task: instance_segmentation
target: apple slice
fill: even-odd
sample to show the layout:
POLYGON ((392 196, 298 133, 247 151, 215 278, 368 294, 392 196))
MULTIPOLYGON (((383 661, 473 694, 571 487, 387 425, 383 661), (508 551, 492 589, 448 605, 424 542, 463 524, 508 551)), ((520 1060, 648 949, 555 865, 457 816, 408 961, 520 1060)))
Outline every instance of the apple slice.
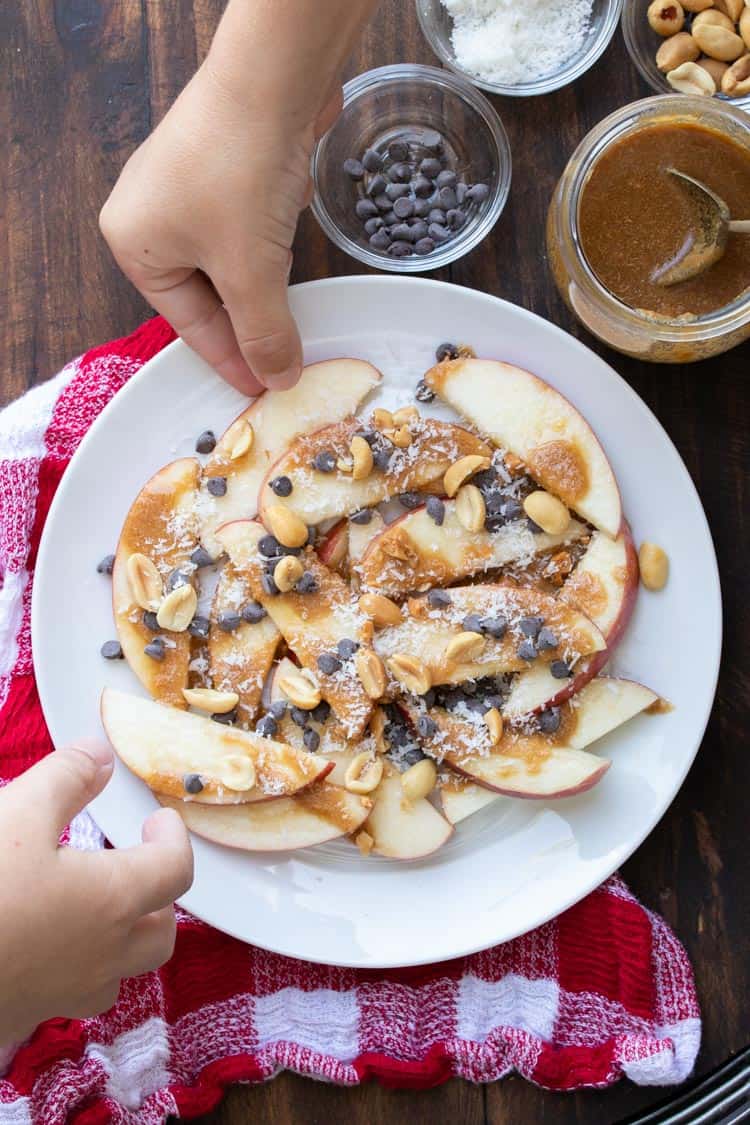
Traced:
POLYGON ((500 800, 500 795, 494 791, 474 783, 456 774, 452 774, 441 781, 439 792, 442 811, 449 823, 456 825, 474 813, 500 800))
POLYGON ((570 509, 613 538, 619 534, 622 522, 621 500, 615 476, 600 444, 587 422, 566 398, 547 383, 529 372, 504 362, 466 358, 439 363, 425 375, 428 385, 482 433, 487 434, 497 445, 521 458, 539 484, 562 499, 570 509))
POLYGON ((362 559, 353 569, 363 587, 395 598, 434 585, 443 586, 475 574, 512 565, 524 567, 538 554, 580 539, 587 533, 584 525, 573 519, 564 535, 533 534, 525 519, 515 520, 495 531, 468 532, 457 519, 455 501, 446 501, 443 524, 438 526, 423 507, 408 513, 388 526, 371 541, 362 559))
POLYGON ((138 495, 125 520, 118 544, 112 576, 113 613, 121 647, 131 669, 149 693, 155 698, 174 707, 185 708, 182 689, 188 685, 191 639, 187 632, 163 633, 166 641, 162 660, 152 659, 143 651, 156 635, 143 622, 144 610, 136 603, 127 572, 128 559, 135 553, 145 554, 155 565, 164 584, 173 570, 191 573, 195 568, 189 559, 198 544, 195 500, 201 467, 196 459, 184 458, 167 465, 151 478, 138 495))
POLYGON ((560 600, 581 610, 596 624, 605 637, 606 649, 578 665, 572 678, 562 683, 551 676, 548 666, 536 664, 517 676, 511 688, 504 712, 507 716, 516 717, 561 703, 581 690, 606 664, 625 630, 635 607, 639 578, 637 557, 629 528, 626 523, 621 534, 615 541, 598 532, 593 533, 588 549, 558 595, 560 600))
POLYGON ((202 516, 201 539, 206 549, 216 558, 221 552, 221 546, 215 538, 215 529, 227 522, 255 517, 257 510, 260 487, 270 465, 277 460, 297 435, 311 432, 349 416, 382 379, 380 372, 367 362, 350 357, 312 364, 304 368, 300 380, 294 388, 286 391, 267 391, 255 399, 223 435, 205 467, 205 475, 226 477, 227 487, 224 497, 202 496, 202 516), (248 452, 235 460, 228 460, 227 452, 238 423, 249 422, 254 431, 254 440, 248 452))
POLYGON ((295 590, 270 597, 263 589, 264 559, 259 553, 258 544, 266 532, 257 521, 237 521, 220 529, 217 536, 236 568, 246 579, 254 598, 262 604, 303 666, 314 678, 324 699, 330 704, 347 737, 356 738, 363 732, 372 711, 372 704, 350 663, 329 674, 322 673, 317 660, 324 655, 336 655, 338 642, 345 639, 362 641, 369 622, 357 608, 356 599, 349 586, 339 575, 325 567, 313 550, 307 548, 301 557, 305 568, 316 582, 316 590, 310 593, 299 593, 295 590))
POLYGON ((247 581, 230 561, 223 568, 215 591, 208 642, 208 676, 211 686, 220 691, 236 692, 238 696, 238 725, 248 727, 258 714, 264 681, 270 670, 281 636, 272 619, 267 616, 254 624, 243 620, 234 631, 226 632, 217 623, 223 613, 239 614, 243 607, 253 600, 247 581))
POLYGON ((203 838, 222 845, 253 852, 269 852, 290 851, 317 845, 357 831, 365 823, 372 804, 367 798, 355 795, 341 788, 322 781, 292 798, 281 798, 263 803, 219 807, 189 803, 157 794, 160 804, 177 810, 190 831, 203 838))
POLYGON ((107 688, 102 694, 101 705, 102 722, 111 744, 125 765, 155 791, 161 794, 199 803, 232 804, 261 801, 291 795, 325 777, 332 767, 324 760, 253 733, 234 729, 197 714, 181 712, 143 698, 107 688), (196 794, 186 791, 184 779, 190 775, 198 777, 203 786, 196 794))
POLYGON ((368 524, 349 522, 349 563, 351 569, 359 563, 373 539, 382 532, 386 525, 384 519, 378 510, 373 508, 368 524))
POLYGON ((529 663, 519 655, 519 648, 526 639, 522 627, 528 618, 541 618, 543 625, 557 642, 557 647, 539 651, 533 663, 563 660, 570 668, 582 657, 604 649, 605 642, 599 630, 579 611, 534 588, 505 585, 474 585, 452 588, 444 593, 451 600, 447 606, 431 606, 428 598, 413 598, 408 601, 406 618, 401 624, 383 629, 374 635, 373 646, 378 655, 387 663, 389 657, 402 654, 418 658, 430 671, 433 684, 455 684, 470 680, 509 673, 529 667, 529 663), (504 621, 506 626, 503 636, 493 638, 489 629, 483 632, 484 643, 480 653, 450 659, 449 646, 458 635, 466 631, 466 617, 470 615, 495 622, 504 621))
POLYGON ((296 438, 282 457, 270 468, 260 494, 259 514, 264 523, 267 506, 284 504, 308 525, 316 525, 328 519, 344 516, 363 508, 369 508, 400 493, 427 489, 441 481, 447 469, 456 461, 471 453, 491 459, 492 449, 463 426, 423 417, 410 425, 413 441, 405 448, 395 448, 384 437, 383 442, 391 452, 387 471, 376 467, 362 480, 336 467, 329 473, 317 471, 312 465, 319 454, 330 453, 337 460, 351 462, 350 447, 354 435, 365 432, 361 420, 353 417, 296 438), (269 483, 278 476, 288 477, 293 486, 291 494, 285 498, 274 495, 269 483))
POLYGON ((347 520, 343 519, 338 522, 328 531, 318 549, 318 554, 321 560, 328 568, 344 575, 348 569, 349 546, 349 529, 347 520))

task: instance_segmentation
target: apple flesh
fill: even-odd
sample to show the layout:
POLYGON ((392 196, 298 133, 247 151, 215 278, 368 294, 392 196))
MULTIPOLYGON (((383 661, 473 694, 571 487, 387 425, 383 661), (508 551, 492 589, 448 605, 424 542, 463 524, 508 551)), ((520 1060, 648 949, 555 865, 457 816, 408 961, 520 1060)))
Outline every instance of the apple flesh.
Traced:
POLYGON ((386 527, 371 540, 360 562, 352 567, 363 588, 375 590, 391 597, 399 597, 434 585, 444 586, 475 574, 513 565, 526 566, 538 554, 576 541, 586 534, 586 526, 573 519, 563 535, 534 534, 528 527, 525 519, 512 521, 496 531, 468 532, 457 518, 455 501, 446 500, 443 525, 438 526, 423 507, 408 513, 386 527), (395 539, 405 540, 411 548, 411 559, 396 558, 389 548, 395 539))
POLYGON ((454 826, 480 810, 500 800, 500 795, 495 792, 457 775, 451 775, 440 787, 440 799, 443 816, 454 826))
POLYGON ((346 573, 349 554, 349 529, 347 520, 340 520, 327 532, 318 548, 318 554, 322 562, 330 569, 342 574, 346 573))
POLYGON ((374 508, 371 513, 370 521, 366 524, 349 522, 349 559, 350 569, 354 568, 361 560, 373 539, 386 527, 385 522, 381 514, 374 508))
POLYGON ((356 739, 366 727, 373 706, 357 676, 346 669, 331 675, 322 674, 317 659, 325 654, 335 654, 339 640, 349 639, 360 642, 367 623, 357 607, 355 597, 346 581, 325 566, 311 549, 307 548, 301 557, 306 571, 310 572, 317 584, 316 592, 309 593, 289 592, 271 596, 264 591, 261 582, 264 571, 264 562, 257 545, 266 532, 257 521, 237 521, 219 530, 218 536, 232 563, 247 581, 254 598, 263 605, 295 655, 316 681, 323 697, 331 706, 347 737, 356 739))
POLYGON ((251 593, 243 577, 229 561, 223 568, 215 591, 208 642, 208 678, 212 687, 220 691, 235 692, 239 697, 237 708, 239 725, 245 727, 251 724, 258 714, 264 682, 271 668, 281 635, 270 617, 266 616, 257 623, 242 622, 233 632, 227 632, 217 625, 220 614, 227 612, 238 613, 251 599, 251 593))
POLYGON ((528 667, 528 663, 517 654, 524 637, 519 624, 526 618, 539 616, 559 641, 559 647, 538 654, 534 663, 562 659, 571 664, 580 657, 602 650, 606 644, 599 630, 579 611, 534 588, 508 585, 472 585, 448 590, 451 601, 447 607, 431 607, 427 598, 409 599, 403 623, 377 632, 374 637, 373 648, 384 661, 398 653, 417 657, 430 671, 433 684, 451 684, 514 672, 528 667), (493 619, 503 618, 507 623, 506 634, 497 640, 485 633, 483 650, 471 659, 451 660, 446 657, 446 651, 451 641, 464 630, 464 621, 467 615, 493 619))
POLYGON ((151 478, 138 495, 125 520, 117 547, 112 578, 113 613, 118 636, 125 657, 131 669, 148 692, 156 699, 177 708, 186 708, 181 689, 188 686, 191 638, 187 632, 169 634, 169 645, 165 647, 163 661, 156 660, 145 654, 144 649, 154 638, 154 634, 143 622, 143 609, 135 602, 127 574, 127 561, 133 553, 142 553, 152 559, 165 583, 173 569, 190 572, 194 569, 190 557, 198 542, 195 500, 201 467, 194 458, 184 458, 167 465, 151 478), (161 546, 157 552, 153 547, 157 542, 161 546))
POLYGON ((559 600, 577 608, 591 619, 603 633, 607 649, 576 666, 574 675, 567 681, 554 680, 547 666, 536 664, 517 676, 511 688, 504 712, 507 716, 516 717, 562 703, 576 694, 601 671, 619 642, 633 613, 637 596, 639 579, 637 557, 629 528, 625 525, 621 534, 615 541, 596 531, 585 553, 558 595, 559 600))
POLYGON ((269 466, 281 456, 289 444, 300 434, 314 431, 348 417, 380 382, 382 377, 379 371, 367 362, 351 358, 340 358, 314 364, 304 367, 300 380, 294 388, 284 391, 265 391, 234 421, 245 420, 253 426, 254 442, 246 454, 234 461, 227 460, 220 440, 205 467, 205 475, 226 477, 227 489, 224 497, 204 498, 201 533, 202 544, 216 558, 221 552, 221 546, 215 536, 216 529, 226 522, 254 517, 257 513, 259 492, 269 466))
POLYGON ((424 378, 429 386, 481 432, 488 435, 496 445, 520 457, 535 480, 594 526, 614 538, 619 534, 622 522, 622 510, 619 490, 613 471, 597 438, 583 416, 565 397, 543 380, 527 371, 504 362, 469 358, 461 358, 437 364, 424 378))
POLYGON ((351 459, 350 445, 354 436, 364 430, 361 421, 353 417, 315 432, 303 435, 293 441, 285 453, 270 469, 260 493, 259 516, 265 523, 265 512, 270 505, 285 505, 309 525, 316 525, 328 519, 338 518, 377 504, 403 492, 422 491, 440 483, 449 466, 466 455, 475 454, 490 458, 493 452, 486 443, 462 426, 429 418, 422 419, 410 426, 413 436, 411 444, 404 449, 393 447, 387 472, 376 467, 363 479, 354 479, 353 474, 336 468, 328 474, 311 467, 317 455, 324 452, 333 454, 336 459, 351 459), (276 497, 269 483, 280 475, 290 478, 294 489, 287 498, 276 497))
POLYGON ((140 697, 106 688, 102 694, 101 715, 103 726, 114 749, 126 766, 153 790, 164 795, 198 803, 223 804, 251 803, 294 794, 325 777, 332 767, 324 760, 255 734, 219 724, 207 717, 174 709, 140 697), (196 794, 187 793, 183 779, 189 775, 199 775, 204 788, 196 794))

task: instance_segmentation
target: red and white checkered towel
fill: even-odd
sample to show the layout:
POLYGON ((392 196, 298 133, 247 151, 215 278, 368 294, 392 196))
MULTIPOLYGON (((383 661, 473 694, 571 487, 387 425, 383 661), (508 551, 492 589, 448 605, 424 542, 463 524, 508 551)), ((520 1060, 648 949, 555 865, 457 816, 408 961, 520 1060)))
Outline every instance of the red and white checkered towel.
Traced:
MULTIPOLYGON (((267 1080, 283 1069, 351 1086, 373 1077, 391 1086, 430 1087, 456 1075, 477 1082, 492 1081, 514 1070, 537 1083, 556 1090, 608 1085, 624 1074, 639 1084, 677 1084, 690 1074, 700 1042, 700 1019, 691 969, 684 950, 663 921, 640 906, 616 877, 583 901, 536 932, 480 954, 439 965, 383 972, 356 971, 306 964, 249 947, 180 912, 175 955, 161 971, 123 982, 117 1006, 102 1016, 81 1021, 57 1019, 44 1023, 10 1060, 0 1086, 0 1121, 21 1125, 160 1123, 171 1113, 188 1119, 211 1110, 229 1083, 267 1080)), ((29 617, 36 552, 49 504, 70 457, 98 412, 139 367, 173 337, 169 327, 157 317, 128 338, 92 350, 0 414, 0 781, 10 780, 52 749, 39 704, 33 673, 29 617)), ((85 813, 70 827, 71 846, 100 848, 104 841, 85 813)))

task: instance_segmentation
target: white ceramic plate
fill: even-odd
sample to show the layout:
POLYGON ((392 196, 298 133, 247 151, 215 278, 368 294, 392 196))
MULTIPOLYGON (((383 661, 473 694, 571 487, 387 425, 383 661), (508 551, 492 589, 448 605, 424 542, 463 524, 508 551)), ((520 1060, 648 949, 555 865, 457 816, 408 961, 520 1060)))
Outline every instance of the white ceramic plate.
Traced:
MULTIPOLYGON (((412 401, 413 389, 443 338, 470 343, 481 356, 501 358, 528 368, 561 389, 583 412, 600 436, 614 467, 637 542, 652 537, 667 550, 673 567, 668 587, 659 595, 643 592, 616 661, 616 671, 642 681, 676 704, 671 714, 640 717, 597 746, 615 763, 600 785, 585 795, 548 804, 504 799, 462 824, 444 850, 421 862, 364 859, 346 842, 285 855, 249 855, 194 839, 197 876, 182 905, 219 929, 280 953, 327 963, 367 968, 411 965, 456 957, 515 937, 564 910, 604 880, 636 849, 673 800, 700 744, 715 693, 721 646, 721 602, 715 555, 704 513, 684 465, 655 417, 608 365, 570 336, 528 312, 478 292, 424 280, 358 277, 310 283, 291 290, 308 362, 348 354, 373 361, 385 374, 380 400, 388 406, 412 401)), ((99 732, 98 699, 104 684, 140 691, 127 666, 105 662, 98 653, 101 642, 114 635, 109 581, 94 571, 100 557, 114 550, 123 518, 142 483, 165 462, 193 452, 195 437, 207 427, 220 433, 244 401, 179 341, 146 365, 104 411, 84 440, 61 483, 47 521, 36 572, 32 620, 35 666, 45 715, 56 745, 99 732)), ((91 811, 115 846, 137 843, 142 821, 157 805, 145 786, 118 763, 112 780, 91 811)))

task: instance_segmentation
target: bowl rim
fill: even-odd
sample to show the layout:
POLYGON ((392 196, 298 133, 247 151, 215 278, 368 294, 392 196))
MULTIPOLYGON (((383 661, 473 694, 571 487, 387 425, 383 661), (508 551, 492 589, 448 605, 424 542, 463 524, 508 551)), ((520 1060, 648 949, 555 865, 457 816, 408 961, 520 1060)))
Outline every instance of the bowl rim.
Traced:
POLYGON ((512 155, 509 140, 500 116, 486 97, 461 76, 444 69, 423 64, 400 63, 383 66, 362 72, 343 86, 343 111, 364 95, 383 84, 409 80, 443 87, 458 95, 477 112, 494 147, 498 169, 497 181, 490 200, 475 222, 470 222, 458 236, 425 257, 389 258, 360 245, 343 232, 330 215, 319 188, 319 168, 328 141, 337 126, 338 120, 317 143, 312 155, 311 170, 314 188, 311 210, 322 229, 332 242, 352 257, 379 270, 404 274, 430 272, 456 261, 471 251, 489 234, 503 211, 509 194, 512 176, 512 155))
POLYGON ((493 83, 477 77, 460 66, 453 55, 433 33, 426 19, 425 5, 437 3, 441 0, 415 0, 416 12, 422 34, 436 55, 452 72, 464 78, 474 86, 497 95, 509 97, 533 97, 548 94, 573 83, 591 68, 609 46, 619 23, 624 0, 606 0, 607 7, 605 17, 586 50, 575 65, 570 65, 548 76, 544 76, 531 82, 512 85, 493 83))

